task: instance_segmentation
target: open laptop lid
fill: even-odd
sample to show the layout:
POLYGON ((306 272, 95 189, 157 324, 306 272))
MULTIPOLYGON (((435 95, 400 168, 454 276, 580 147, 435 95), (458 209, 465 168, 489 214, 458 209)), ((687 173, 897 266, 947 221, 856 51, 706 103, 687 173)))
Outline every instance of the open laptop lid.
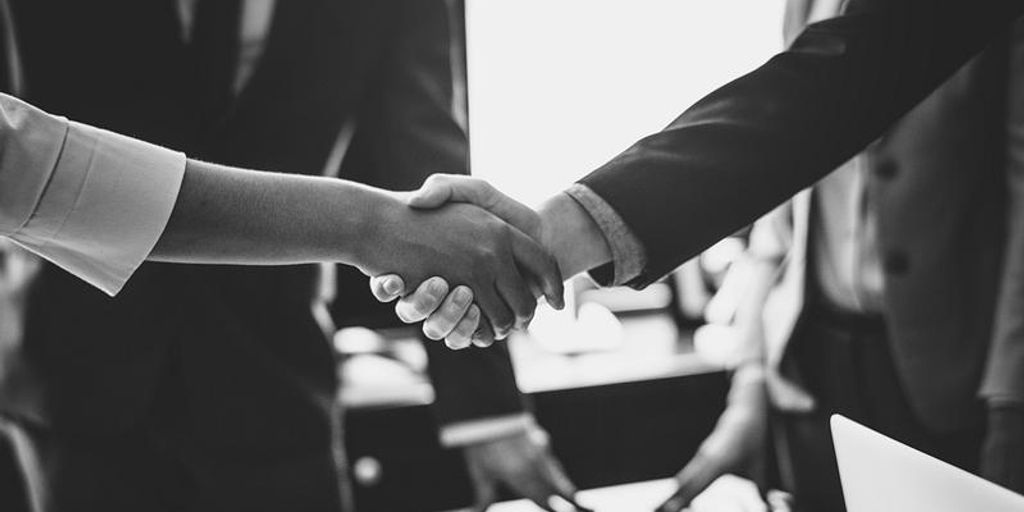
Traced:
POLYGON ((843 491, 848 512, 874 512, 897 511, 901 512, 1024 511, 1024 497, 898 442, 840 415, 832 415, 831 426, 843 491))

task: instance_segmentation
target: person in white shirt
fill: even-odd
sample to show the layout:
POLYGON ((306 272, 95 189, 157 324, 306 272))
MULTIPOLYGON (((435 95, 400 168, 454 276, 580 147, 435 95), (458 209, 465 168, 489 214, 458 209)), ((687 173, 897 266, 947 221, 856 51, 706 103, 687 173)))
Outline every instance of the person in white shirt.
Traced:
MULTIPOLYGON (((194 187, 210 199, 203 207, 223 207, 230 204, 243 206, 240 214, 234 217, 238 212, 230 211, 233 220, 229 221, 247 232, 241 236, 238 233, 228 233, 232 240, 240 243, 226 248, 230 252, 240 248, 245 252, 237 255, 238 257, 226 256, 222 252, 211 257, 206 241, 193 239, 186 231, 182 250, 175 249, 175 234, 180 226, 189 231, 194 224, 205 222, 203 219, 197 219, 197 223, 180 222, 176 224, 177 220, 195 218, 196 211, 186 204, 190 176, 195 172, 221 172, 223 169, 199 161, 186 161, 182 155, 125 138, 119 138, 110 133, 101 131, 74 122, 66 122, 68 131, 86 133, 86 135, 76 135, 77 139, 85 139, 88 136, 104 142, 99 146, 90 142, 77 145, 104 147, 104 155, 114 155, 122 145, 135 146, 138 157, 124 162, 124 168, 115 175, 108 162, 126 160, 121 157, 94 159, 92 153, 82 150, 82 155, 73 159, 54 156, 53 162, 67 160, 68 166, 53 166, 52 173, 56 176, 71 176, 67 179, 55 180, 57 182, 69 184, 67 188, 73 188, 77 174, 80 179, 88 173, 89 180, 102 179, 110 174, 113 187, 105 186, 111 195, 126 193, 136 199, 135 208, 129 208, 127 204, 117 204, 126 200, 120 198, 87 198, 84 201, 75 200, 78 203, 106 215, 92 215, 87 216, 95 233, 78 236, 71 232, 62 231, 59 236, 50 236, 53 240, 40 241, 39 231, 35 229, 36 222, 19 227, 13 237, 20 243, 41 253, 66 268, 77 272, 99 285, 110 294, 123 286, 126 274, 138 275, 140 280, 121 293, 118 303, 123 305, 125 302, 141 304, 135 291, 144 286, 152 290, 153 295, 176 296, 179 284, 183 289, 189 289, 187 281, 169 281, 170 286, 161 286, 148 278, 151 268, 132 274, 151 247, 156 249, 149 254, 158 261, 199 261, 216 263, 284 263, 304 262, 310 259, 280 245, 266 245, 244 239, 254 233, 251 229, 262 225, 258 220, 269 213, 276 227, 272 235, 286 234, 288 237, 299 233, 312 222, 324 228, 314 240, 307 240, 318 244, 339 242, 336 236, 341 234, 327 231, 332 228, 333 219, 326 218, 323 209, 317 214, 305 191, 322 186, 329 181, 321 178, 315 181, 305 181, 301 188, 283 196, 275 195, 275 202, 280 203, 280 207, 264 207, 267 204, 236 197, 234 184, 225 183, 229 198, 219 198, 221 188, 212 189, 209 184, 194 187), (162 154, 171 159, 181 158, 174 166, 161 165, 160 162, 136 161, 162 154), (133 232, 137 242, 127 250, 122 248, 133 232), (148 173, 165 170, 158 175, 166 180, 149 178, 148 173), (164 225, 169 225, 163 239, 155 240, 164 225), (144 229, 140 221, 146 217, 153 225, 144 229), (304 208, 299 216, 288 213, 293 208, 304 208), (90 162, 90 170, 74 162, 90 162), (100 220, 109 225, 103 228, 94 222, 100 220), (151 198, 150 195, 164 198, 164 202, 151 198), (116 205, 116 209, 107 209, 110 205, 116 205), (182 196, 175 198, 179 189, 182 196), (125 175, 133 179, 127 181, 124 178, 125 175), (171 206, 177 204, 177 208, 172 211, 171 206), (175 254, 168 254, 168 251, 176 251, 175 254), (311 215, 301 216, 309 212, 311 215), (95 233, 103 237, 99 239, 95 233)), ((537 449, 531 444, 521 442, 536 437, 527 435, 537 428, 529 421, 528 414, 505 414, 506 407, 496 408, 494 404, 501 401, 490 399, 495 393, 489 391, 496 388, 489 383, 502 377, 486 377, 488 395, 478 393, 472 396, 487 405, 474 409, 472 406, 463 406, 456 409, 461 416, 439 416, 441 439, 447 446, 457 445, 466 447, 467 457, 472 461, 490 460, 489 466, 499 465, 500 471, 489 469, 483 480, 506 481, 514 477, 512 484, 518 492, 524 481, 531 485, 530 492, 536 492, 538 496, 528 495, 539 500, 544 498, 540 495, 549 491, 550 485, 532 485, 539 478, 523 474, 532 472, 543 477, 547 468, 540 463, 548 461, 544 456, 545 451, 537 449), (509 461, 530 458, 530 464, 516 464, 509 461), (471 414, 480 415, 486 411, 491 417, 472 417, 471 414), (479 456, 473 457, 473 453, 479 452, 479 456)), ((48 336, 54 343, 63 343, 62 339, 68 337, 62 334, 52 334, 52 331, 38 326, 54 321, 64 324, 63 331, 86 340, 97 340, 96 346, 112 344, 110 341, 114 336, 106 335, 106 326, 129 324, 133 315, 130 308, 113 309, 111 315, 91 315, 89 308, 72 300, 65 300, 61 296, 77 297, 75 290, 82 290, 87 293, 87 287, 78 285, 71 279, 60 279, 60 289, 47 286, 45 294, 35 292, 33 301, 41 306, 34 309, 50 311, 46 314, 52 315, 52 320, 44 319, 29 323, 30 328, 25 332, 24 346, 38 346, 41 340, 45 344, 48 336), (95 318, 95 321, 77 322, 81 318, 95 318), (47 332, 41 335, 37 334, 42 330, 47 332)), ((253 77, 253 72, 264 45, 263 41, 270 36, 269 28, 274 27, 274 44, 268 45, 266 51, 272 54, 271 59, 282 53, 282 47, 294 55, 304 55, 286 42, 283 45, 280 35, 283 32, 278 26, 296 18, 294 12, 316 11, 320 7, 296 8, 291 7, 274 10, 267 5, 273 3, 264 1, 244 1, 242 13, 239 17, 241 22, 237 36, 241 47, 236 68, 236 77, 233 82, 236 96, 244 97, 252 96, 252 87, 247 90, 248 85, 254 85, 258 91, 266 77, 276 75, 277 67, 263 65, 259 73, 253 77), (282 22, 272 26, 267 16, 273 11, 275 19, 282 22)), ((104 114, 80 118, 178 148, 175 142, 152 135, 152 132, 137 127, 142 124, 138 119, 161 119, 158 123, 166 122, 159 116, 160 108, 146 102, 136 114, 134 112, 127 119, 136 119, 125 124, 110 124, 109 119, 120 119, 110 112, 117 112, 119 108, 125 108, 128 100, 121 100, 119 96, 105 99, 101 90, 99 98, 78 91, 58 91, 56 98, 82 98, 80 105, 105 105, 107 108, 99 108, 104 114)), ((415 122, 405 125, 401 133, 412 132, 413 142, 417 142, 415 130, 430 135, 429 140, 419 146, 404 143, 402 156, 393 159, 377 159, 370 163, 379 162, 379 174, 386 177, 387 187, 398 188, 404 185, 396 184, 394 177, 408 175, 409 172, 400 169, 432 164, 427 163, 437 159, 413 156, 423 153, 423 147, 437 151, 439 140, 443 140, 440 148, 443 151, 445 138, 439 137, 440 133, 430 130, 430 123, 415 122), (404 160, 413 160, 403 167, 404 160)), ((273 314, 262 315, 268 322, 279 326, 281 332, 304 333, 301 335, 277 337, 284 341, 280 345, 295 347, 294 352, 302 353, 303 347, 324 345, 316 336, 308 336, 302 326, 296 325, 284 314, 284 321, 275 321, 275 319, 281 319, 273 314)), ((289 188, 283 184, 292 182, 296 178, 289 175, 244 176, 237 170, 230 183, 241 184, 242 181, 260 190, 260 200, 289 188), (261 180, 266 182, 258 185, 253 180, 261 180)), ((339 64, 327 66, 324 73, 318 74, 322 79, 318 88, 303 87, 308 93, 326 88, 324 84, 337 84, 331 78, 339 73, 353 78, 345 78, 338 90, 343 102, 346 95, 344 83, 359 83, 359 68, 348 66, 344 58, 331 61, 339 64)), ((251 140, 242 153, 248 155, 306 154, 308 158, 291 158, 302 162, 316 160, 318 152, 296 150, 289 140, 264 136, 264 143, 270 143, 270 147, 284 147, 279 150, 262 150, 258 148, 260 144, 251 144, 251 140)), ((189 5, 189 2, 178 2, 178 5, 183 7, 181 14, 186 40, 194 40, 202 33, 199 21, 204 18, 192 9, 208 7, 210 2, 189 5)), ((160 334, 150 335, 146 332, 163 330, 159 326, 150 327, 154 323, 145 321, 135 321, 139 327, 130 331, 135 334, 117 334, 125 331, 125 329, 111 333, 133 343, 133 336, 138 336, 142 344, 160 334)), ((452 368, 451 365, 442 365, 443 377, 437 375, 434 380, 435 385, 441 380, 451 382, 446 389, 461 387, 472 388, 474 384, 463 378, 457 368, 452 368)), ((40 105, 54 105, 53 95, 44 100, 31 95, 46 84, 62 83, 63 80, 29 74, 30 82, 35 88, 24 89, 32 101, 40 101, 40 105)), ((423 117, 423 111, 434 107, 434 97, 414 96, 406 101, 405 107, 412 107, 412 112, 403 116, 406 118, 414 117, 417 120, 423 117)), ((228 327, 255 324, 256 322, 247 322, 245 317, 231 313, 212 314, 212 325, 224 326, 224 330, 229 330, 228 327)), ((405 60, 393 63, 388 66, 404 65, 409 68, 408 75, 414 72, 419 73, 423 65, 414 60, 431 54, 429 49, 435 45, 422 45, 430 47, 405 57, 405 60)), ((256 420, 265 425, 272 421, 265 421, 277 417, 283 418, 278 423, 288 425, 290 412, 281 413, 272 403, 267 402, 260 408, 263 420, 256 420)), ((291 126, 292 122, 303 119, 302 111, 294 115, 276 116, 264 110, 264 122, 278 126, 291 126)), ((297 137, 315 138, 317 133, 320 133, 320 126, 298 125, 290 130, 297 137)), ((216 299, 210 299, 210 296, 221 297, 220 292, 205 294, 204 300, 188 301, 193 310, 214 310, 207 303, 215 303, 216 299)), ((194 328, 212 341, 220 341, 218 346, 227 346, 229 341, 216 334, 217 329, 194 328)), ((282 163, 271 164, 289 172, 312 172, 301 165, 293 165, 287 160, 282 163)), ((59 491, 67 489, 61 485, 47 485, 45 492, 34 492, 36 495, 76 495, 59 491)), ((497 354, 493 352, 481 353, 475 359, 460 358, 464 367, 482 359, 494 359, 497 354)), ((20 34, 30 44, 41 31, 31 30, 29 24, 19 26, 24 29, 20 34)), ((122 453, 112 447, 97 448, 96 452, 103 453, 107 461, 116 461, 115 454, 122 453)), ((423 87, 420 81, 401 89, 398 94, 413 95, 423 87)), ((52 281, 51 277, 58 277, 63 274, 57 269, 45 269, 47 271, 37 280, 42 282, 52 281)), ((325 201, 333 209, 349 201, 339 195, 325 201)), ((130 372, 130 366, 122 363, 119 367, 111 367, 103 373, 110 375, 118 372, 130 372)), ((33 48, 29 45, 27 55, 26 66, 41 60, 37 52, 30 51, 33 48)), ((99 398, 90 401, 92 411, 105 411, 111 407, 104 407, 95 401, 104 401, 103 395, 97 395, 99 398)), ((100 313, 109 309, 103 305, 107 302, 97 294, 92 302, 100 313)), ((50 185, 44 185, 42 175, 38 176, 41 186, 46 188, 46 197, 66 198, 68 194, 51 195, 50 185)), ((245 301, 231 300, 228 294, 222 295, 240 311, 246 311, 245 301)), ((269 495, 281 496, 283 493, 273 494, 273 491, 265 490, 260 493, 246 493, 244 495, 256 498, 269 495)), ((69 373, 55 371, 46 373, 62 380, 71 380, 69 373)), ((235 366, 245 366, 247 363, 245 357, 236 354, 229 360, 237 363, 235 366)), ((287 310, 282 304, 289 304, 284 298, 267 307, 276 310, 287 310)), ((309 422, 292 421, 289 429, 294 432, 301 431, 298 427, 309 425, 309 422)), ((332 261, 340 258, 334 254, 323 257, 313 256, 312 261, 332 261)), ((230 394, 220 389, 214 393, 202 393, 205 396, 230 397, 230 394)), ((223 155, 200 153, 204 158, 222 162, 223 155)), ((220 33, 225 39, 234 35, 230 27, 221 27, 220 33)), ((262 443, 266 453, 275 453, 272 446, 281 446, 272 442, 262 443)), ((224 479, 214 479, 216 488, 231 488, 224 479)), ((68 433, 67 424, 78 426, 84 423, 80 421, 63 421, 63 432, 68 433)), ((115 467, 116 462, 100 463, 94 469, 107 469, 115 467)), ((216 273, 214 269, 182 270, 190 275, 200 272, 216 273)), ((15 4, 12 7, 21 7, 20 14, 25 15, 32 4, 15 4)), ((271 104, 274 102, 289 103, 287 99, 275 94, 273 99, 266 100, 271 104)), ((47 422, 37 420, 24 423, 31 428, 31 425, 51 425, 47 422)), ((385 235, 375 237, 370 243, 387 243, 385 235)), ((297 371, 303 376, 319 376, 322 372, 297 371)), ((250 294, 257 297, 275 293, 269 286, 265 292, 250 294)), ((69 396, 81 396, 83 393, 61 393, 60 396, 67 401, 69 396)), ((115 62, 117 59, 114 56, 106 56, 97 62, 115 62)), ((235 471, 235 481, 245 481, 244 473, 235 471)), ((78 375, 73 377, 83 381, 94 381, 88 375, 78 375)), ((96 81, 96 84, 110 84, 113 80, 108 77, 96 81)), ((256 395, 266 393, 267 389, 248 388, 256 395)), ((260 166, 268 164, 243 160, 244 165, 260 166)), ((203 340, 196 340, 196 336, 183 335, 193 340, 196 345, 203 346, 203 340)), ((41 112, 33 111, 42 121, 49 121, 49 118, 41 112)), ((203 286, 190 288, 197 294, 203 297, 203 286)), ((297 308, 302 306, 302 296, 291 301, 297 308)), ((402 106, 398 101, 390 101, 384 104, 395 108, 402 106)), ((150 467, 138 462, 141 456, 136 456, 136 467, 141 469, 150 467)), ((438 165, 435 163, 433 168, 456 168, 458 165, 438 165)), ((377 226, 375 219, 365 218, 367 226, 377 226)), ((415 77, 429 84, 434 75, 421 79, 418 73, 415 77)), ((411 36, 400 40, 422 40, 424 36, 411 36)), ((215 66, 212 71, 231 69, 230 66, 215 66)), ((106 366, 106 360, 94 356, 101 367, 106 366)), ((443 390, 439 391, 437 403, 444 402, 443 390)), ((148 20, 138 20, 139 26, 150 26, 148 20)), ((357 133, 375 134, 373 130, 360 129, 357 133)), ((278 269, 254 270, 253 272, 278 272, 278 269)), ((136 382, 124 387, 145 388, 136 382)), ((434 12, 428 9, 405 9, 419 13, 421 11, 434 12)), ((188 317, 194 326, 200 324, 195 317, 188 317)), ((224 161, 238 163, 237 155, 224 161)), ((150 311, 162 311, 160 307, 147 306, 150 311)), ((422 17, 416 21, 424 26, 429 26, 422 17)), ((330 364, 330 357, 322 357, 325 366, 330 364)), ((390 140, 393 145, 404 138, 382 139, 390 140)), ((20 310, 33 310, 31 302, 20 310)), ((40 196, 37 205, 50 200, 40 196)), ((217 358, 205 355, 205 361, 214 361, 217 358)), ((251 311, 249 317, 259 316, 259 311, 251 311)), ((112 405, 120 404, 116 398, 109 399, 112 405)), ((361 128, 369 128, 369 122, 361 122, 361 128)), ((437 406, 445 412, 454 409, 450 406, 446 409, 443 406, 437 406)), ((136 42, 141 47, 147 40, 143 38, 136 42)), ((246 471, 259 466, 256 463, 246 467, 246 471)), ((273 509, 273 505, 263 500, 264 506, 273 509)), ((91 114, 71 114, 72 117, 87 116, 91 114)), ((384 119, 386 122, 394 122, 394 116, 384 119)), ((448 399, 448 402, 457 402, 458 396, 448 399)), ((75 147, 64 147, 64 150, 76 151, 75 147)), ((354 173, 357 178, 364 175, 357 170, 354 173)), ((9 386, 8 389, 24 389, 24 387, 9 386)), ((274 337, 273 333, 265 335, 266 340, 274 337)), ((57 58, 57 62, 66 62, 67 58, 57 58)), ((499 395, 505 403, 511 400, 504 398, 506 395, 499 395)), ((441 358, 448 358, 451 355, 440 353, 441 358)), ((402 76, 391 78, 394 82, 403 78, 402 76)), ((231 140, 221 135, 217 140, 231 140)), ((293 75, 288 75, 293 80, 301 80, 293 75)), ((68 446, 61 445, 62 450, 68 451, 68 446)), ((236 506, 245 508, 247 505, 236 503, 236 506)), ((31 450, 20 449, 23 453, 30 453, 31 450)), ((13 136, 20 133, 14 130, 10 132, 13 136)), ((321 57, 318 62, 325 62, 326 57, 321 57)), ((17 361, 16 357, 7 357, 11 361, 17 361)), ((119 379, 110 376, 111 383, 119 379)), ((40 433, 34 431, 33 436, 40 437, 40 433)), ((334 389, 329 384, 324 386, 326 389, 334 389)), ((211 290, 216 290, 216 285, 210 285, 211 290)), ((142 77, 141 70, 134 71, 142 77)), ((103 471, 91 471, 93 475, 103 471)), ((80 112, 80 110, 69 110, 68 112, 80 112)), ((21 221, 12 224, 21 226, 21 221)), ((168 299, 169 304, 173 304, 173 299, 168 299)), ((20 294, 9 294, 13 298, 20 294)), ((115 397, 117 394, 103 393, 115 397)), ((95 353, 103 354, 98 348, 95 353)), ((63 36, 66 41, 72 37, 63 36)), ((334 253, 334 249, 324 249, 334 253)), ((210 34, 209 26, 205 33, 210 34)), ((218 251, 225 249, 220 245, 218 251)), ((101 415, 110 417, 106 412, 101 415)), ((135 310, 144 310, 141 306, 135 310)), ((510 388, 514 390, 514 381, 510 388)), ((51 463, 53 467, 62 467, 51 463)), ((229 495, 230 491, 225 491, 225 495, 229 495)), ((426 65, 433 65, 431 60, 426 65)), ((387 135, 387 132, 376 137, 387 135)), ((295 248, 306 252, 306 249, 295 248)), ((119 381, 128 382, 125 378, 119 381)), ((337 183, 331 180, 333 186, 337 183)), ((302 489, 291 486, 292 489, 302 489)), ((377 37, 371 39, 377 41, 377 37)))
MULTIPOLYGON (((273 265, 335 261, 356 266, 370 275, 400 270, 407 281, 417 283, 416 276, 450 275, 453 282, 478 283, 480 289, 493 288, 491 278, 474 278, 471 274, 480 269, 518 274, 517 263, 530 270, 543 284, 552 300, 560 296, 560 279, 553 261, 532 239, 481 209, 461 204, 433 214, 410 210, 398 194, 342 180, 237 169, 193 160, 178 152, 48 114, 15 98, 0 94, 0 234, 114 296, 145 259, 168 262, 273 265), (515 261, 487 253, 488 246, 513 249, 521 259, 515 261)), ((518 279, 506 279, 516 286, 502 291, 526 304, 534 301, 533 293, 518 279)))

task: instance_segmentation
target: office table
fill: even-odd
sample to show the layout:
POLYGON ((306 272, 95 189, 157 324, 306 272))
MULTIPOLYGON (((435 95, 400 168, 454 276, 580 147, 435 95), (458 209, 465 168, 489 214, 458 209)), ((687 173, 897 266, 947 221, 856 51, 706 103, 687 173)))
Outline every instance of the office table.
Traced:
MULTIPOLYGON (((520 388, 530 395, 538 423, 550 433, 553 450, 581 490, 663 479, 672 476, 693 454, 714 425, 723 407, 728 386, 727 373, 694 355, 687 333, 679 334, 666 316, 643 316, 623 320, 627 341, 620 350, 565 356, 543 356, 526 344, 511 346, 515 358, 520 388)), ((346 442, 355 485, 354 493, 360 512, 430 512, 455 510, 472 505, 473 497, 461 452, 440 447, 429 407, 432 394, 427 382, 412 379, 391 387, 376 385, 361 389, 356 385, 345 386, 341 397, 346 406, 346 442)), ((360 373, 356 363, 350 375, 360 373)))

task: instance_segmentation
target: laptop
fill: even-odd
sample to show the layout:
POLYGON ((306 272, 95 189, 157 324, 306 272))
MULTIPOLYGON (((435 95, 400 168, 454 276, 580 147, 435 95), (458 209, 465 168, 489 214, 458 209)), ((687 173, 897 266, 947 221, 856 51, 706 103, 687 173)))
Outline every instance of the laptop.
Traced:
POLYGON ((998 512, 1024 511, 1024 497, 898 442, 840 415, 832 415, 831 426, 843 492, 848 512, 951 512, 974 511, 998 512))

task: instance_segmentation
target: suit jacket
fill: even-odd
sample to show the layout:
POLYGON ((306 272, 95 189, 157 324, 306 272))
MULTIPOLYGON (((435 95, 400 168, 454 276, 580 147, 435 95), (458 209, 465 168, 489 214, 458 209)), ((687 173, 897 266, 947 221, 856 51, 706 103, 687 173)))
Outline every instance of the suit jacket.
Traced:
MULTIPOLYGON (((715 241, 745 225, 854 156, 993 40, 1024 11, 1024 3, 998 0, 850 0, 846 15, 808 26, 789 48, 756 70, 711 93, 680 116, 663 131, 647 137, 580 181, 613 206, 646 250, 647 266, 630 285, 645 286, 715 241)), ((892 293, 902 293, 900 301, 914 301, 897 283, 892 293)), ((934 394, 950 393, 945 385, 939 384, 934 394)), ((981 173, 968 164, 961 174, 981 173)), ((903 241, 891 240, 889 246, 903 246, 903 241)), ((977 375, 977 368, 957 372, 977 375)), ((962 267, 981 264, 973 260, 962 267)))
POLYGON ((660 132, 643 139, 580 181, 612 205, 646 249, 647 268, 632 284, 639 287, 651 283, 721 237, 740 229, 851 158, 942 83, 1024 11, 1024 3, 1002 0, 851 0, 845 16, 810 25, 791 47, 757 69, 707 95, 660 132))
MULTIPOLYGON (((341 173, 350 178, 413 189, 427 173, 441 168, 457 171, 466 167, 466 137, 453 112, 463 99, 454 83, 450 16, 444 2, 393 0, 377 2, 315 0, 278 2, 262 59, 237 99, 201 112, 193 98, 202 78, 182 38, 174 1, 142 2, 126 0, 92 3, 51 0, 13 0, 12 11, 18 31, 29 102, 66 116, 182 150, 195 157, 237 166, 322 175, 344 127, 356 129, 350 157, 375 163, 371 170, 346 164, 341 173)), ((115 433, 161 415, 161 428, 203 456, 254 463, 327 450, 332 444, 336 364, 325 331, 310 312, 317 295, 317 266, 265 268, 204 267, 146 264, 118 297, 110 300, 50 266, 43 270, 29 296, 24 339, 3 349, 0 359, 15 371, 2 374, 0 404, 8 414, 60 431, 115 433)), ((479 403, 452 402, 450 393, 438 392, 438 402, 465 415, 522 411, 507 358, 501 351, 462 356, 435 353, 450 370, 437 379, 474 379, 462 386, 478 389, 479 403), (507 371, 483 374, 476 366, 481 359, 507 371)), ((371 300, 364 280, 357 288, 340 290, 371 300)))
MULTIPOLYGON (((894 360, 912 407, 925 424, 939 432, 962 428, 982 420, 978 391, 993 343, 993 326, 1018 315, 1007 312, 995 314, 1003 274, 1019 275, 1024 258, 1006 253, 1007 219, 1005 147, 1004 143, 1006 46, 999 43, 963 69, 906 116, 870 148, 843 166, 858 165, 867 168, 867 193, 873 197, 878 219, 879 249, 886 280, 883 311, 889 329, 894 360)), ((814 195, 803 191, 789 208, 780 209, 769 216, 782 216, 758 223, 756 230, 767 230, 779 238, 773 246, 792 246, 779 287, 769 296, 764 315, 769 361, 779 376, 788 370, 785 359, 791 340, 799 337, 805 303, 822 300, 813 279, 808 279, 812 226, 817 220, 814 195)), ((805 409, 810 402, 773 379, 770 389, 776 404, 785 409, 805 409)), ((996 381, 1009 375, 992 375, 996 381)), ((1005 298, 1018 303, 1020 298, 1005 298)))

